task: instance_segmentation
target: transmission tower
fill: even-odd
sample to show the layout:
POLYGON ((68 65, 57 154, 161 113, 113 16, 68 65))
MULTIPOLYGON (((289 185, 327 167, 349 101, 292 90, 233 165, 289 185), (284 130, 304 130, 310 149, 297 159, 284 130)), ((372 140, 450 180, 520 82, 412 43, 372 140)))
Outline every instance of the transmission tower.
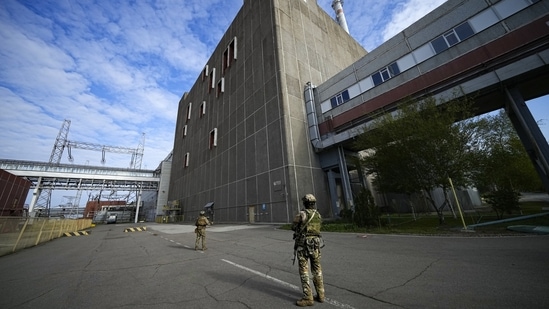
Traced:
MULTIPOLYGON (((76 195, 78 196, 64 196, 65 199, 67 199, 67 203, 65 203, 62 207, 64 208, 65 214, 68 210, 68 215, 65 217, 70 218, 77 218, 79 214, 79 208, 77 200, 79 200, 80 196, 76 195)), ((79 192, 81 192, 80 189, 79 192)))
MULTIPOLYGON (((49 163, 52 165, 60 163, 65 147, 68 152, 68 158, 70 162, 75 161, 70 150, 76 148, 80 149, 98 151, 102 151, 102 158, 101 163, 106 164, 105 154, 106 152, 126 154, 131 154, 131 159, 129 167, 132 169, 141 169, 143 155, 144 151, 145 133, 142 133, 142 137, 137 148, 131 148, 115 146, 111 146, 75 141, 69 141, 67 138, 71 121, 65 119, 56 139, 50 158, 49 163)), ((45 215, 50 216, 51 198, 52 189, 42 189, 35 207, 39 207, 45 210, 45 215)), ((131 191, 128 195, 128 201, 133 197, 137 197, 138 187, 135 191, 131 191)), ((76 205, 78 208, 80 199, 81 193, 79 188, 77 195, 76 205)))
POLYGON ((143 155, 144 151, 145 137, 145 133, 142 133, 142 136, 135 153, 132 157, 132 160, 130 164, 130 168, 135 169, 141 169, 143 155))
MULTIPOLYGON (((55 142, 53 148, 49 161, 51 165, 59 164, 61 160, 64 149, 67 144, 67 137, 70 127, 71 121, 65 119, 62 125, 55 142)), ((37 201, 35 206, 44 210, 44 215, 49 217, 50 213, 51 201, 51 197, 52 189, 48 188, 41 190, 37 201)))
MULTIPOLYGON (((135 153, 136 154, 132 155, 132 159, 130 164, 130 168, 135 169, 141 169, 143 153, 144 152, 145 134, 146 133, 142 133, 142 136, 135 153)), ((136 205, 136 209, 140 206, 138 205, 137 205, 139 193, 139 188, 136 187, 135 190, 130 191, 127 197, 127 201, 134 201, 136 205)))

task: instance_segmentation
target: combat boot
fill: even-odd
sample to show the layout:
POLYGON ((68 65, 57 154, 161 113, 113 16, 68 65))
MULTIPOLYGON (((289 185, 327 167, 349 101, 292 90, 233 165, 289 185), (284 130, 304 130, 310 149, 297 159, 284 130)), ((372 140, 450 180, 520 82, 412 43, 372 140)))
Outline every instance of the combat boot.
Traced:
POLYGON ((312 306, 314 305, 314 301, 311 297, 311 299, 306 298, 302 298, 296 302, 297 306, 302 307, 308 306, 312 306))
POLYGON ((326 300, 325 299, 324 293, 320 293, 318 294, 313 298, 317 301, 321 303, 322 303, 326 300))

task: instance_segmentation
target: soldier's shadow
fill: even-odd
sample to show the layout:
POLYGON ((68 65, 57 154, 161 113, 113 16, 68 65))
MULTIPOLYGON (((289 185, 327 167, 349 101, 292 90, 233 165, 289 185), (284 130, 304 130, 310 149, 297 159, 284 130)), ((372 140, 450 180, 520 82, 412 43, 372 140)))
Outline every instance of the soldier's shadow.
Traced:
POLYGON ((273 282, 267 279, 251 274, 247 276, 243 274, 233 274, 214 272, 207 272, 207 274, 217 280, 227 282, 238 286, 242 286, 270 296, 282 299, 289 302, 293 302, 301 296, 300 291, 273 282))

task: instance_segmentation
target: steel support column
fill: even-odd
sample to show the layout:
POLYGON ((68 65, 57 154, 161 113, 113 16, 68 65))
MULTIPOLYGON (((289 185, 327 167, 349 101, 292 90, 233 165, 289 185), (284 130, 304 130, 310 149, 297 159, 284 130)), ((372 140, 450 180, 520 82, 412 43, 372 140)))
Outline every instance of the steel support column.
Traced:
POLYGON ((33 195, 29 206, 28 212, 29 216, 33 217, 33 212, 37 202, 42 190, 42 177, 39 177, 37 181, 37 184, 33 191, 33 195))
POLYGON ((524 147, 541 179, 546 191, 549 193, 549 146, 540 129, 527 106, 520 92, 517 88, 504 88, 508 99, 506 111, 521 140, 524 147))
POLYGON ((330 201, 332 212, 333 217, 335 218, 339 217, 338 206, 337 204, 338 200, 337 192, 336 173, 331 169, 327 171, 328 180, 330 195, 330 201))
POLYGON ((140 185, 138 191, 137 195, 136 208, 135 218, 135 222, 133 223, 137 223, 138 222, 139 210, 140 205, 142 200, 142 188, 140 185))
POLYGON ((345 155, 345 151, 342 146, 338 147, 339 164, 342 184, 344 195, 345 200, 346 204, 349 209, 354 211, 354 205, 351 186, 347 166, 345 155))

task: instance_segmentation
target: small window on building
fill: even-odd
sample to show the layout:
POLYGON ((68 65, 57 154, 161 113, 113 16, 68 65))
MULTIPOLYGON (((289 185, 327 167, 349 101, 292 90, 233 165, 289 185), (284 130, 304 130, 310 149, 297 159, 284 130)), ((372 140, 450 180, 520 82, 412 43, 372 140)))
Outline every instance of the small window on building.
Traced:
POLYGON ((187 135, 187 125, 184 125, 183 130, 183 137, 186 137, 187 135))
POLYGON ((470 23, 466 22, 460 25, 455 28, 455 31, 460 40, 461 41, 462 41, 470 37, 474 34, 474 32, 472 28, 469 24, 470 23))
POLYGON ((210 93, 213 88, 214 90, 215 86, 215 68, 212 68, 211 72, 210 70, 209 78, 208 93, 210 93))
POLYGON ((445 38, 449 46, 451 46, 456 45, 459 41, 459 40, 455 32, 454 33, 454 29, 451 30, 447 32, 443 35, 445 38))
POLYGON ((203 101, 200 107, 200 118, 201 118, 205 115, 206 111, 206 101, 203 101))
POLYGON ((209 149, 212 149, 217 146, 217 128, 214 128, 211 132, 210 130, 209 139, 209 149))
POLYGON ((201 75, 202 77, 202 81, 205 81, 209 74, 209 67, 210 66, 206 65, 203 70, 201 75))
POLYGON ((382 83, 399 74, 400 74, 400 70, 396 61, 392 63, 388 66, 373 74, 372 77, 373 82, 375 86, 376 86, 382 83))
POLYGON ((448 31, 442 35, 430 42, 433 48, 437 54, 440 53, 466 39, 474 34, 474 32, 468 22, 466 22, 448 31))
POLYGON ((224 77, 223 77, 218 81, 217 86, 216 95, 218 98, 220 94, 223 93, 224 93, 225 89, 224 81, 224 77))
POLYGON ((186 119, 187 123, 191 118, 192 104, 192 103, 189 103, 187 107, 187 112, 186 119))
POLYGON ((346 90, 342 92, 331 98, 331 102, 332 108, 334 108, 348 101, 350 98, 348 90, 346 90))
POLYGON ((372 79, 375 86, 379 85, 379 84, 383 83, 383 79, 381 77, 381 73, 379 72, 372 74, 372 79))
POLYGON ((432 45, 434 49, 437 54, 442 52, 449 48, 443 36, 440 36, 431 42, 432 45))
POLYGON ((389 71, 387 67, 379 71, 381 75, 383 81, 385 81, 389 79, 390 79, 391 76, 389 71))
POLYGON ((237 59, 237 39, 235 36, 229 45, 228 50, 229 50, 228 59, 228 66, 231 66, 232 62, 237 59))
POLYGON ((233 61, 237 59, 237 39, 235 36, 232 41, 229 44, 223 54, 222 65, 222 75, 224 75, 227 69, 232 65, 233 61))
POLYGON ((388 66, 389 71, 391 75, 391 77, 393 77, 401 73, 400 72, 400 71, 397 63, 395 62, 388 66))
POLYGON ((343 102, 341 103, 347 102, 350 98, 348 90, 346 90, 342 92, 341 95, 343 102))
POLYGON ((187 152, 184 157, 184 167, 188 167, 189 165, 189 160, 190 154, 187 152))
POLYGON ((228 62, 228 49, 226 49, 223 54, 222 59, 222 75, 224 75, 229 65, 228 62))

